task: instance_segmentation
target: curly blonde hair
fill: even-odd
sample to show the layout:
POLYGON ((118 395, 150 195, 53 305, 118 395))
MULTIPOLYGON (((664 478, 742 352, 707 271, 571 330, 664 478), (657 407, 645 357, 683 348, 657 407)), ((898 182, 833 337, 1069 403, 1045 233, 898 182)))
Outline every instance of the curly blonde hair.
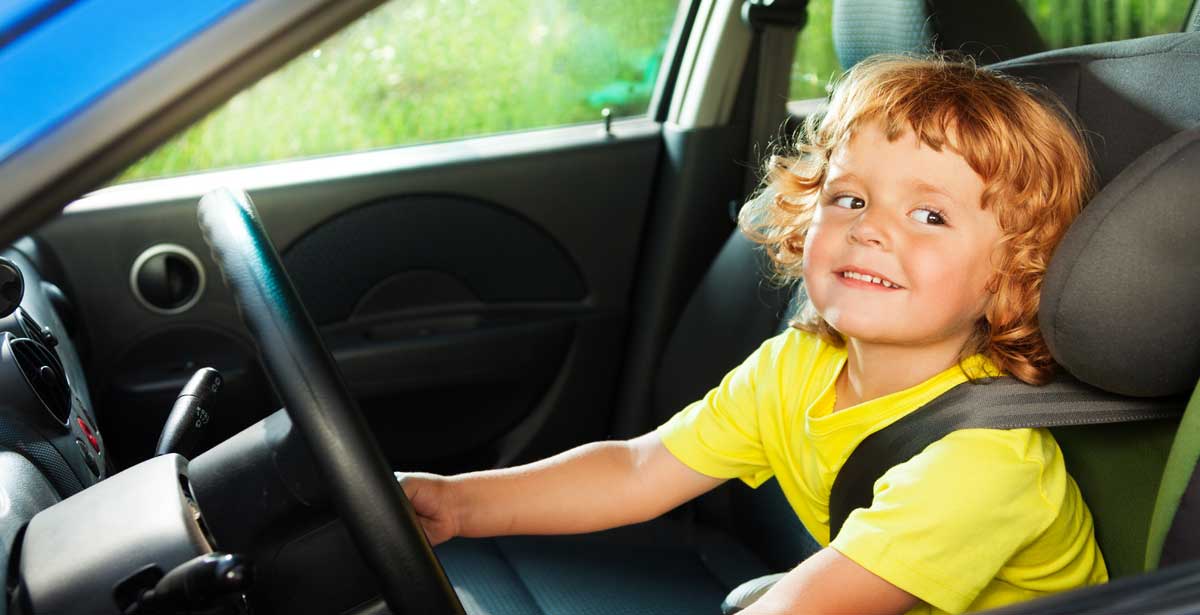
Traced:
MULTIPOLYGON (((872 57, 854 66, 837 84, 825 114, 809 117, 798 136, 796 150, 787 156, 772 156, 766 165, 763 190, 742 209, 738 223, 747 236, 764 246, 782 283, 802 279, 803 247, 833 150, 848 140, 857 126, 880 120, 890 141, 911 129, 921 142, 940 152, 944 146, 959 154, 984 181, 982 208, 995 211, 1002 234, 1002 255, 987 289, 991 294, 985 313, 960 355, 960 360, 981 352, 1001 369, 1027 384, 1043 384, 1051 379, 1055 365, 1038 327, 1037 316, 1043 279, 1052 254, 1071 222, 1094 191, 1095 175, 1078 124, 1057 98, 1047 91, 964 60, 943 55, 916 57, 888 55, 872 57)), ((807 304, 792 322, 792 326, 816 333, 831 344, 845 345, 841 336, 807 304)))

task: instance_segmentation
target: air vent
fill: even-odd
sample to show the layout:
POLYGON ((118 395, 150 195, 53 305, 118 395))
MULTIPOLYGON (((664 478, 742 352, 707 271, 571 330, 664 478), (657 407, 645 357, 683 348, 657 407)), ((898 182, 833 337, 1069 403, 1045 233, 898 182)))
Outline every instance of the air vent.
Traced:
POLYGON ((22 308, 18 308, 17 315, 20 325, 25 334, 25 336, 43 345, 54 353, 57 358, 57 352, 54 350, 57 345, 58 341, 49 328, 42 326, 35 320, 22 308))
POLYGON ((25 334, 25 336, 33 339, 37 339, 37 334, 41 328, 38 324, 24 309, 18 308, 17 311, 17 318, 21 327, 25 334))
POLYGON ((31 339, 11 339, 10 346, 16 363, 31 387, 48 410, 60 424, 67 425, 70 418, 71 402, 71 392, 61 364, 54 353, 41 344, 31 339))

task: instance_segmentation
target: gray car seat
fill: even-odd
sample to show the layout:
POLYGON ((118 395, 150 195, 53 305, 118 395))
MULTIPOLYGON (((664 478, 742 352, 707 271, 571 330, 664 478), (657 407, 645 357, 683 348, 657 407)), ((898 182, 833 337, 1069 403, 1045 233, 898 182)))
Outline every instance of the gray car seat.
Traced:
MULTIPOLYGON (((645 524, 588 536, 507 538, 451 541, 436 550, 470 614, 684 613, 717 613, 726 593, 744 580, 792 567, 816 548, 772 482, 754 491, 733 482, 679 514, 645 524)), ((1178 34, 1043 53, 1003 63, 1002 69, 1045 84, 1060 95, 1095 137, 1090 140, 1103 185, 1149 148, 1200 120, 1200 104, 1189 98, 1200 89, 1200 63, 1191 62, 1200 52, 1200 34, 1178 34)), ((689 301, 663 353, 652 393, 657 422, 701 395, 780 326, 785 316, 786 294, 763 285, 759 257, 746 240, 735 234, 725 245, 689 301)), ((1149 446, 1161 466, 1169 440, 1149 446)), ((1102 484, 1111 469, 1099 467, 1088 470, 1102 484)), ((1141 489, 1152 501, 1157 484, 1141 489)))

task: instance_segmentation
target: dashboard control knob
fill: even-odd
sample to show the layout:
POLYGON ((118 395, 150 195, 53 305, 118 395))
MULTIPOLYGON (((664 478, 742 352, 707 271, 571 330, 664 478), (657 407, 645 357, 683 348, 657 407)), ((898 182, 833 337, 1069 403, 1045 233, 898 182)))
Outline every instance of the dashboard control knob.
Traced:
POLYGON ((100 469, 96 461, 88 450, 85 444, 80 439, 76 439, 75 442, 86 465, 91 473, 96 477, 100 477, 100 469))
POLYGON ((40 329, 41 342, 49 348, 53 348, 57 346, 58 340, 49 327, 43 326, 40 329))
POLYGON ((98 453, 102 450, 99 443, 93 432, 83 418, 77 417, 76 421, 84 435, 88 440, 94 450, 98 453))

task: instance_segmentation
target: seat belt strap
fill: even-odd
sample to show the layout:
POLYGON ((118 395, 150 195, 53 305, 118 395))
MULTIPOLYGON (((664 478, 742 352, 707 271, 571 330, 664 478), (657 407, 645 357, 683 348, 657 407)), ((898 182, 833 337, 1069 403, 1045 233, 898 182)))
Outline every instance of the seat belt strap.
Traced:
POLYGON ((1178 398, 1129 398, 1105 392, 1065 375, 1044 386, 1032 387, 1007 376, 979 383, 969 382, 961 384, 881 430, 869 435, 856 447, 836 476, 830 495, 830 540, 836 537, 846 519, 854 509, 870 507, 874 495, 874 484, 888 469, 905 462, 953 431, 974 428, 1006 429, 1056 427, 1152 420, 1179 417, 1187 400, 1178 398))
POLYGON ((791 70, 798 34, 806 19, 806 3, 793 0, 745 0, 742 6, 742 19, 756 32, 752 49, 757 50, 755 72, 756 82, 746 158, 748 166, 744 194, 751 194, 761 180, 761 163, 771 144, 779 139, 781 129, 787 118, 787 105, 790 88, 791 70))

